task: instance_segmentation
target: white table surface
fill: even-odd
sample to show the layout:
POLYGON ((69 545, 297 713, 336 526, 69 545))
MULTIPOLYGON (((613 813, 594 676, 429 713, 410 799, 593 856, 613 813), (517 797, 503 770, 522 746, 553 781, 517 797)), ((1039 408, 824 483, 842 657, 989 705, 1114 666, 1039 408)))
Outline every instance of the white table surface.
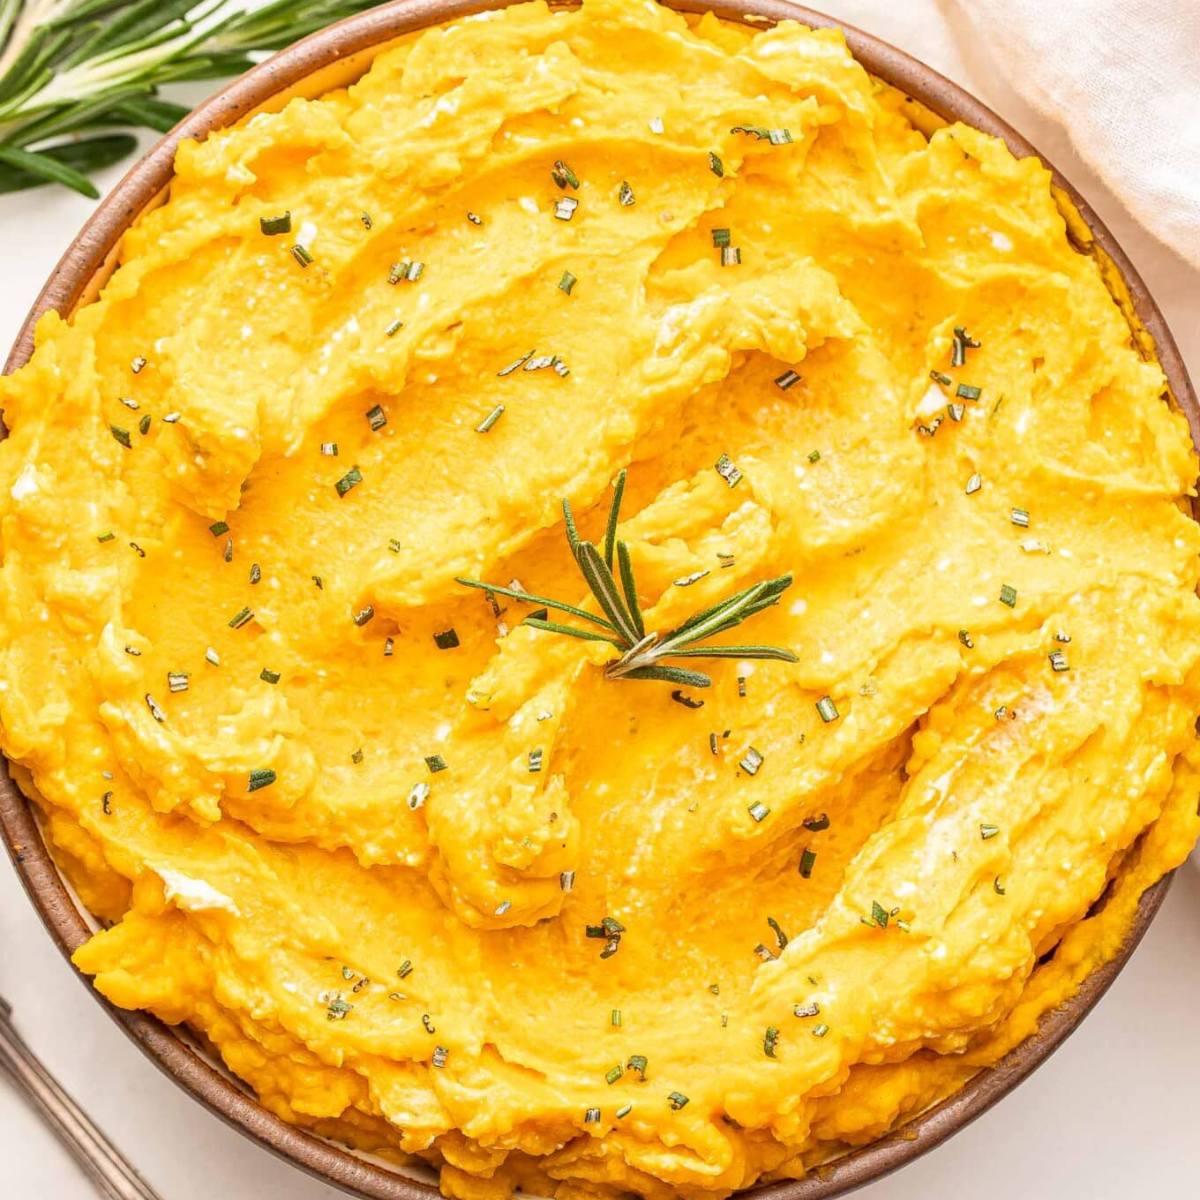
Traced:
MULTIPOLYGON (((1200 873, 1195 860, 1181 870, 1160 914, 1132 961, 1093 1014, 1046 1066, 978 1122, 927 1157, 859 1193, 866 1200, 1014 1200, 1054 1200, 1076 1195, 1090 1200, 1169 1199, 1197 1194, 1200 1168, 1196 1115, 1200 1100, 1200 873)), ((259 1149, 211 1116, 150 1064, 111 1022, 54 949, 7 862, 0 864, 0 993, 13 1003, 18 1026, 49 1066, 119 1144, 166 1200, 330 1200, 340 1195, 259 1149)), ((959 51, 944 21, 908 48, 975 91, 1051 156, 1092 202, 1122 242, 1158 299, 1196 379, 1200 379, 1200 279, 1182 261, 1132 224, 1118 203, 1072 153, 1060 130, 1046 128, 975 50, 959 51)), ((7 346, 41 283, 93 205, 58 189, 0 197, 0 342, 7 346)), ((0 1081, 0 1197, 90 1200, 93 1193, 73 1164, 13 1091, 0 1081)), ((910 0, 810 0, 814 4, 903 44, 900 10, 910 0)), ((110 186, 121 174, 114 168, 101 183, 110 186)))

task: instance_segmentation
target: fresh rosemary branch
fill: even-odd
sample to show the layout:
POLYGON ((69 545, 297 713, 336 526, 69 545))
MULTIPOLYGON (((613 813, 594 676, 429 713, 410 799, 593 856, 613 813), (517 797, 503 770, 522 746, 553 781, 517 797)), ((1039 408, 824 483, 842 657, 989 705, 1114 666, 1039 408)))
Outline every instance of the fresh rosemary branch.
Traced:
POLYGON ((52 182, 64 184, 94 199, 99 194, 87 175, 130 154, 138 144, 128 129, 144 127, 165 133, 187 114, 188 108, 159 98, 156 91, 163 83, 233 76, 252 66, 258 57, 377 2, 373 0, 276 0, 248 12, 243 0, 0 0, 0 191, 12 191, 52 182))
POLYGON ((660 680, 686 686, 707 687, 713 682, 706 673, 664 663, 664 659, 730 658, 799 661, 791 651, 770 645, 708 645, 708 639, 731 629, 763 609, 775 605, 793 580, 790 574, 759 582, 697 613, 664 634, 645 631, 628 546, 615 535, 627 475, 623 469, 614 484, 614 494, 607 521, 603 554, 594 543, 580 539, 568 500, 562 504, 567 539, 577 565, 603 616, 561 601, 473 579, 458 577, 460 584, 574 616, 596 627, 591 629, 549 620, 547 616, 528 616, 523 623, 537 629, 587 640, 608 642, 622 653, 604 669, 610 679, 660 680))

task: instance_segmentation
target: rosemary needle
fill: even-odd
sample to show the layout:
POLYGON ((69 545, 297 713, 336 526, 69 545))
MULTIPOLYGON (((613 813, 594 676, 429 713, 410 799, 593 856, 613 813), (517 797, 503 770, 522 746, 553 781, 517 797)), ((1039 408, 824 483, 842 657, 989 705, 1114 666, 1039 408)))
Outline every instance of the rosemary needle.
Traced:
POLYGON ((796 655, 784 648, 760 644, 712 645, 708 639, 734 628, 756 613, 776 604, 793 579, 789 574, 755 584, 696 613, 664 634, 645 631, 629 549, 616 535, 627 473, 623 469, 614 483, 614 493, 607 521, 603 553, 594 543, 580 539, 571 506, 565 499, 562 504, 566 537, 577 566, 603 616, 555 599, 468 578, 456 578, 460 584, 564 613, 586 621, 598 628, 589 629, 549 620, 544 613, 526 618, 524 623, 542 631, 611 644, 622 653, 605 667, 605 675, 612 679, 658 680, 686 686, 707 687, 713 682, 708 675, 661 660, 706 658, 767 659, 796 662, 796 655))

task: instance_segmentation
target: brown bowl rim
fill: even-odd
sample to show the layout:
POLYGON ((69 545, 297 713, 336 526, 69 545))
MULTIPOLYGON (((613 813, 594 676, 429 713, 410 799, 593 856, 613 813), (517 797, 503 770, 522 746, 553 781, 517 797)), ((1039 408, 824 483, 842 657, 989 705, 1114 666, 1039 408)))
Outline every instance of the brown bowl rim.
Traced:
MULTIPOLYGON (((169 183, 176 144, 228 125, 315 72, 407 32, 485 10, 504 7, 512 0, 396 0, 324 28, 263 62, 201 104, 133 166, 97 208, 65 252, 31 308, 4 367, 7 374, 24 364, 32 352, 34 324, 50 308, 69 315, 97 276, 110 266, 123 232, 169 183)), ((812 9, 782 0, 668 0, 670 7, 689 12, 710 11, 726 20, 775 22, 793 18, 811 26, 839 28, 866 69, 943 118, 963 122, 1004 140, 1016 156, 1038 155, 1088 227, 1095 245, 1120 271, 1141 328, 1150 335, 1175 402, 1187 418, 1194 442, 1200 450, 1200 406, 1178 349, 1153 297, 1120 245, 1082 196, 1025 138, 964 89, 891 44, 812 9)), ((762 1200, 831 1200, 877 1179, 925 1153, 981 1115, 1042 1064, 1083 1019, 1119 974, 1163 902, 1172 877, 1168 875, 1144 892, 1125 941, 1116 956, 1092 972, 1069 1000, 1045 1016, 1036 1032, 954 1094, 883 1139, 856 1150, 806 1178, 760 1185, 740 1194, 762 1200)), ((79 979, 144 1054, 205 1107, 252 1140, 319 1179, 370 1200, 430 1200, 437 1190, 347 1151, 268 1112, 244 1088, 202 1058, 181 1033, 145 1013, 119 1010, 95 991, 80 972, 79 979)), ((45 847, 32 809, 12 780, 6 759, 0 782, 0 826, 18 874, 49 933, 67 958, 91 932, 45 847)))

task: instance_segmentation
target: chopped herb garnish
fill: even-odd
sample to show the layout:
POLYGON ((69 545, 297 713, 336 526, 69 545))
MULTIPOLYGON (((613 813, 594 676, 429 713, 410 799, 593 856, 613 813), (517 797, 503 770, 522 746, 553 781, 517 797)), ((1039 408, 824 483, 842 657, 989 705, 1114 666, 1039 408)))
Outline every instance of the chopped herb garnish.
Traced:
POLYGON ((1002 876, 996 875, 993 881, 993 886, 994 890, 997 894, 1002 896, 1006 894, 1006 887, 1002 880, 1002 876))
POLYGON ((624 1068, 619 1064, 617 1064, 607 1072, 605 1077, 606 1081, 609 1085, 615 1084, 624 1074, 624 1068))
POLYGON ((722 267, 727 267, 741 264, 741 253, 740 248, 729 246, 721 248, 719 260, 722 267))
POLYGON ((811 450, 807 456, 810 463, 814 464, 820 460, 821 456, 820 450, 811 450))
POLYGON ((483 222, 481 217, 474 212, 468 211, 467 216, 468 221, 477 226, 481 226, 483 222))
POLYGON ((961 422, 965 413, 965 406, 960 403, 951 403, 947 405, 947 411, 950 419, 956 422, 961 422))
POLYGON ((320 454, 324 456, 338 456, 338 446, 336 442, 324 442, 320 444, 320 454))
POLYGON ((681 587, 688 587, 709 575, 711 571, 704 569, 692 573, 688 575, 674 580, 672 586, 681 587))
POLYGON ((144 369, 147 364, 147 360, 144 356, 138 355, 131 360, 130 368, 133 374, 137 375, 144 369))
POLYGON ((601 1119, 601 1112, 599 1108, 595 1107, 590 1107, 584 1110, 584 1123, 599 1123, 601 1119))
POLYGON ((252 610, 246 607, 241 610, 230 620, 228 624, 230 628, 240 628, 249 622, 253 616, 252 610))
POLYGON ((721 158, 717 153, 710 151, 708 155, 709 164, 709 168, 712 173, 719 178, 723 178, 725 173, 723 163, 721 158))
POLYGON ((577 277, 565 269, 556 287, 569 296, 577 281, 577 277))
POLYGON ((368 212, 364 211, 360 215, 360 219, 364 227, 368 230, 372 229, 373 225, 373 221, 371 216, 368 212))
POLYGON ((1069 670, 1069 664, 1064 652, 1061 650, 1056 649, 1048 655, 1050 664, 1055 672, 1065 672, 1069 670))
POLYGON ((164 723, 166 719, 165 713, 150 693, 146 693, 144 697, 147 706, 153 718, 160 723, 164 723))
POLYGON ((434 637, 435 644, 439 650, 445 650, 458 647, 460 643, 458 636, 454 628, 450 628, 444 631, 435 633, 434 637))
POLYGON ((747 694, 746 677, 743 675, 738 675, 736 681, 737 691, 739 698, 745 698, 747 694))
POLYGON ((564 190, 568 187, 577 190, 580 185, 579 178, 571 168, 562 160, 556 160, 551 170, 551 176, 554 182, 559 188, 564 190))
MULTIPOLYGON (((770 808, 761 802, 757 801, 748 806, 748 813, 756 823, 761 823, 770 813, 770 808)), ((745 767, 746 762, 743 758, 741 765, 745 767)))
POLYGON ((745 134, 753 136, 757 140, 767 140, 774 145, 786 144, 792 142, 792 137, 788 129, 772 129, 761 127, 739 125, 732 127, 730 132, 734 134, 745 134))
POLYGON ((704 707, 704 701, 687 695, 680 689, 674 689, 671 694, 671 699, 687 708, 695 710, 704 707))
POLYGON ((297 243, 291 247, 291 253, 294 258, 301 267, 305 268, 314 261, 313 257, 306 247, 297 243))
POLYGON ((231 562, 233 559, 233 541, 232 536, 226 539, 222 555, 224 562, 231 562))
POLYGON ((440 1045, 434 1048, 431 1061, 432 1066, 439 1069, 444 1067, 448 1058, 449 1050, 445 1047, 440 1045))
POLYGON ((540 747, 530 752, 528 758, 528 773, 541 773, 543 762, 543 751, 540 747))
POLYGON ((338 992, 328 1001, 326 1015, 328 1020, 343 1020, 352 1011, 354 1006, 343 999, 338 992))
POLYGON ((1017 590, 1009 584, 1003 584, 1000 590, 999 596, 1000 602, 1011 608, 1015 608, 1017 597, 1017 590))
POLYGON ((739 765, 746 773, 752 776, 757 774, 764 761, 764 756, 752 746, 749 746, 743 758, 740 760, 739 765))
POLYGON ((716 471, 725 481, 730 488, 734 487, 743 477, 741 472, 727 454, 721 454, 715 465, 716 471))
POLYGON ((104 815, 111 815, 112 811, 111 803, 113 794, 113 791, 106 791, 101 798, 101 807, 104 815))
POLYGON ((260 217, 260 230, 264 235, 273 236, 290 232, 292 227, 291 212, 286 210, 283 214, 271 217, 260 217))
POLYGON ((430 773, 437 773, 447 769, 447 763, 441 755, 436 754, 423 758, 430 773))
POLYGON ((97 536, 97 542, 102 543, 115 540, 115 534, 111 531, 106 531, 106 532, 97 536))
POLYGON ((774 379, 774 383, 783 391, 787 391, 802 379, 801 375, 793 370, 789 369, 774 379))
POLYGON ((475 428, 475 432, 480 433, 487 433, 496 423, 503 414, 506 407, 502 404, 498 404, 491 410, 475 428))
POLYGON ((573 890, 575 882, 576 873, 573 869, 560 872, 560 889, 564 892, 569 892, 573 890))
POLYGON ((965 648, 970 649, 974 649, 974 642, 968 630, 961 628, 958 632, 958 639, 965 648))
POLYGON ((814 832, 823 831, 829 828, 831 823, 827 813, 822 813, 813 817, 805 818, 802 823, 805 829, 814 832))
POLYGON ((186 692, 189 686, 189 674, 182 672, 168 672, 167 676, 169 691, 173 693, 186 692))
POLYGON ((177 423, 181 418, 181 414, 176 411, 166 413, 162 417, 162 421, 165 423, 177 423))
POLYGON ((132 444, 131 437, 128 430, 111 424, 110 429, 113 436, 124 448, 131 448, 132 444))
POLYGON ((712 244, 714 248, 720 249, 731 245, 731 232, 730 228, 721 227, 712 229, 711 234, 712 244))
POLYGON ((129 545, 139 557, 146 558, 146 551, 139 545, 136 542, 130 541, 129 545))
POLYGON ((562 221, 571 221, 579 205, 579 201, 571 197, 562 197, 555 202, 553 215, 558 219, 562 221))
POLYGON ((506 377, 521 368, 526 363, 533 358, 535 351, 531 350, 502 369, 497 373, 498 377, 506 377))
POLYGON ((394 650, 394 639, 390 636, 385 640, 383 654, 388 657, 393 656, 394 650))
POLYGON ((213 647, 208 647, 205 652, 204 656, 206 661, 215 666, 220 666, 220 660, 217 652, 213 647))
POLYGON ((795 1017, 803 1019, 819 1015, 820 1011, 820 1007, 818 1003, 814 1001, 802 1005, 798 1004, 794 1006, 793 1012, 795 1017))
POLYGON ((671 1109, 677 1111, 683 1108, 690 1102, 687 1096, 677 1091, 672 1091, 667 1098, 671 1109))
POLYGON ((397 970, 398 977, 403 980, 413 972, 413 966, 410 959, 404 959, 397 970))
POLYGON ((778 1027, 768 1026, 765 1032, 763 1044, 764 1054, 768 1057, 776 1058, 776 1051, 779 1035, 778 1027))
POLYGON ((979 399, 981 394, 981 388, 960 383, 956 387, 956 395, 961 398, 967 400, 975 401, 979 399))
POLYGON ((1014 507, 1010 511, 1011 523, 1015 526, 1024 528, 1028 528, 1030 523, 1030 515, 1028 511, 1021 508, 1014 507))
POLYGON ((340 479, 335 484, 335 489, 339 497, 343 497, 358 484, 362 482, 363 477, 357 465, 355 465, 340 479))
POLYGON ((813 1027, 811 1032, 814 1037, 823 1038, 829 1031, 829 1025, 822 1023, 813 1027))
POLYGON ((628 207, 634 205, 635 201, 635 195, 632 188, 628 182, 623 181, 618 190, 618 200, 620 205, 628 207))
POLYGON ((626 1103, 615 1111, 615 1115, 616 1119, 622 1119, 630 1114, 633 1107, 631 1103, 626 1103))
POLYGON ((415 811, 423 807, 431 792, 431 786, 426 782, 419 782, 413 786, 408 795, 407 803, 410 810, 415 811))
POLYGON ((965 489, 966 494, 970 495, 979 491, 982 486, 982 479, 980 474, 974 473, 969 478, 966 484, 965 489))
POLYGON ((376 404, 365 413, 369 426, 372 431, 377 431, 382 428, 387 424, 387 417, 381 405, 376 404))
POLYGON ((436 1028, 429 1013, 424 1013, 421 1018, 422 1024, 426 1032, 432 1035, 436 1033, 436 1028))
POLYGON ((802 853, 799 862, 799 873, 801 877, 807 879, 811 877, 816 858, 816 853, 810 849, 805 849, 802 853))
POLYGON ((277 777, 276 772, 270 768, 251 770, 248 777, 248 791, 253 792, 276 783, 277 777))
POLYGON ((363 626, 373 619, 374 613, 374 609, 372 605, 368 605, 357 612, 352 614, 352 619, 354 624, 359 627, 363 626))
POLYGON ((829 723, 839 718, 839 714, 838 709, 830 696, 826 695, 819 700, 816 704, 817 711, 823 722, 829 723))
POLYGON ((980 836, 982 840, 988 840, 998 835, 1000 831, 999 827, 993 824, 981 823, 979 828, 980 830, 980 836))
POLYGON ((948 375, 936 370, 930 370, 930 377, 936 382, 944 386, 951 386, 953 382, 952 378, 948 375))
POLYGON ((260 673, 260 679, 273 685, 278 683, 281 678, 280 673, 274 671, 264 666, 260 673))

